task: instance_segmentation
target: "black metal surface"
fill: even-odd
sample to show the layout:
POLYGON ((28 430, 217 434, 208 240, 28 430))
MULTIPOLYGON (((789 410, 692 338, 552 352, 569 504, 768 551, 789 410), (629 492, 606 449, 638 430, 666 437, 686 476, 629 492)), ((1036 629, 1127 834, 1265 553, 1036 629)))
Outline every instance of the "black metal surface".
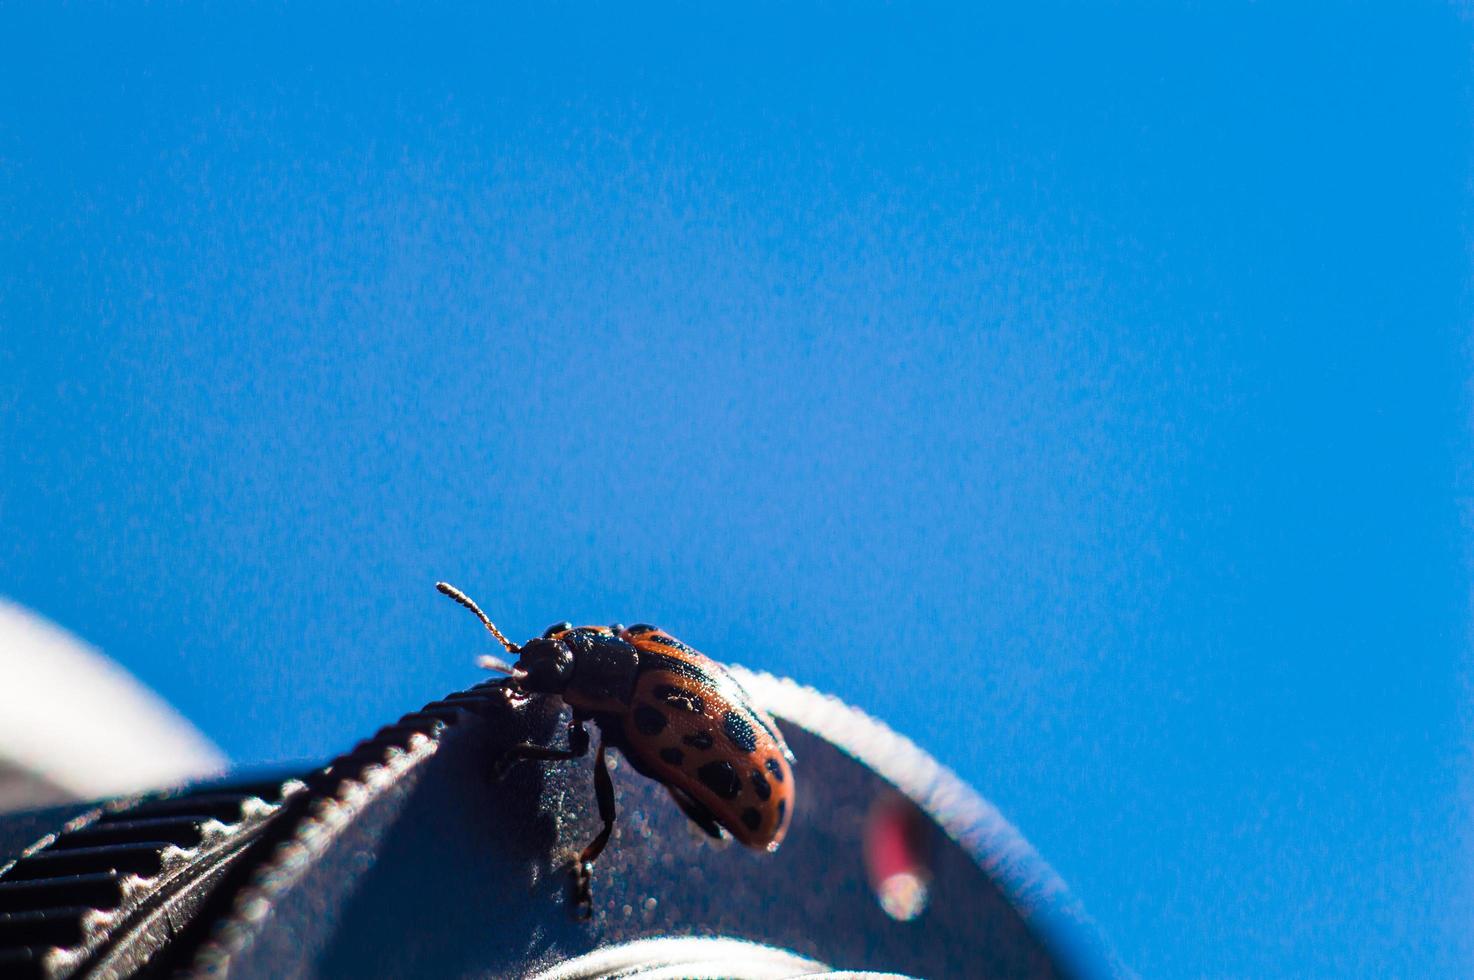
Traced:
POLYGON ((25 851, 48 842, 51 836, 68 822, 98 807, 96 803, 72 803, 47 808, 10 813, 0 816, 0 875, 25 851))
MULTIPOLYGON (((676 937, 722 937, 764 945, 739 947, 818 968, 881 971, 920 977, 1045 976, 1117 972, 1118 966, 1048 868, 988 805, 909 742, 853 709, 790 682, 742 673, 756 700, 779 718, 797 757, 798 801, 789 837, 775 855, 712 842, 693 826, 660 787, 622 764, 614 771, 619 813, 617 832, 595 871, 593 917, 583 922, 572 907, 570 861, 598 829, 590 758, 563 764, 522 763, 498 782, 491 763, 518 741, 559 742, 566 722, 553 699, 514 700, 499 684, 482 684, 411 713, 299 783, 249 787, 214 786, 179 795, 48 815, 72 821, 0 874, 0 977, 130 976, 331 977, 483 977, 593 975, 605 964, 644 956, 649 976, 693 975, 708 946, 656 941, 676 937), (864 844, 877 812, 892 812, 898 791, 915 803, 903 854, 916 854, 928 900, 903 913, 883 909, 867 871, 864 844)), ((797 976, 762 970, 754 952, 749 974, 728 962, 699 975, 797 976)), ((49 816, 32 814, 26 826, 34 831, 49 816)))
MULTIPOLYGON (((799 761, 799 802, 790 836, 777 855, 715 845, 694 829, 660 787, 623 766, 617 773, 620 826, 595 875, 593 918, 582 923, 570 906, 568 862, 597 830, 589 760, 550 767, 524 763, 498 784, 490 776, 491 762, 519 740, 555 740, 564 721, 550 699, 514 700, 489 684, 452 703, 474 707, 477 715, 388 751, 372 743, 348 757, 361 770, 311 806, 273 856, 261 866, 190 966, 195 972, 239 976, 521 976, 612 943, 669 935, 722 935, 765 942, 835 966, 904 972, 916 976, 1043 976, 1102 968, 1062 941, 1049 944, 1040 935, 1059 926, 1026 922, 1008 879, 1032 859, 1045 893, 1058 883, 1029 851, 978 853, 979 842, 933 821, 931 901, 919 918, 903 923, 885 914, 866 880, 861 842, 867 810, 893 786, 851 755, 799 727, 805 700, 775 706, 799 761), (995 861, 993 878, 979 861, 995 861)), ((834 702, 809 692, 810 705, 834 713, 834 702)))

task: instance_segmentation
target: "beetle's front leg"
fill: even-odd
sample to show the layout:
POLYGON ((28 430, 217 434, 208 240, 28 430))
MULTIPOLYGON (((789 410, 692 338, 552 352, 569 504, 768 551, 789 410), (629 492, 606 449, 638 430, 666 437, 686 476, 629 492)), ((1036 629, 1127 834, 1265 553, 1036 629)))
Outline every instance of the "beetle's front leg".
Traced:
POLYGON ((616 817, 615 797, 605 755, 605 747, 602 740, 598 750, 595 768, 595 784, 597 805, 603 828, 590 844, 579 855, 575 869, 575 898, 581 917, 590 918, 592 913, 591 881, 595 862, 608 843, 616 817))
POLYGON ((590 738, 582 720, 574 719, 568 725, 568 749, 527 742, 512 746, 493 764, 492 771, 495 779, 502 779, 514 764, 523 760, 566 761, 582 757, 588 753, 590 746, 590 738))

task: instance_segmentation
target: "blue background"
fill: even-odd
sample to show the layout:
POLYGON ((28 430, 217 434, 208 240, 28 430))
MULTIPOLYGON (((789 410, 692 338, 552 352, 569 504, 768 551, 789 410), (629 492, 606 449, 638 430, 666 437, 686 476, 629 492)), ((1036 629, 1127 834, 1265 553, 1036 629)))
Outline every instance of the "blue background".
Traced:
POLYGON ((787 674, 844 696, 915 737, 999 805, 1069 882, 1129 963, 1149 975, 1434 974, 1474 969, 1468 831, 1469 469, 1470 24, 1446 7, 1172 9, 1020 5, 987 15, 932 8, 543 8, 536 14, 383 8, 207 14, 165 7, 0 15, 0 591, 97 643, 169 698, 242 764, 327 756, 418 704, 474 681, 488 638, 431 587, 440 577, 462 585, 516 638, 556 621, 655 620, 717 657, 787 674))

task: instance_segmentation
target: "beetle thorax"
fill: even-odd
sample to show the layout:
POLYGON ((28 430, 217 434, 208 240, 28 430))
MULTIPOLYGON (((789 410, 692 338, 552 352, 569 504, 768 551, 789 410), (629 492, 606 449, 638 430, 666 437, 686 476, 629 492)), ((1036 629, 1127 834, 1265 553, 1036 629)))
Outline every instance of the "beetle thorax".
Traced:
POLYGON ((632 699, 639 668, 639 653, 631 644, 607 632, 581 628, 564 633, 560 638, 573 652, 573 671, 571 681, 563 692, 564 699, 574 706, 597 710, 608 710, 616 705, 628 705, 632 699))

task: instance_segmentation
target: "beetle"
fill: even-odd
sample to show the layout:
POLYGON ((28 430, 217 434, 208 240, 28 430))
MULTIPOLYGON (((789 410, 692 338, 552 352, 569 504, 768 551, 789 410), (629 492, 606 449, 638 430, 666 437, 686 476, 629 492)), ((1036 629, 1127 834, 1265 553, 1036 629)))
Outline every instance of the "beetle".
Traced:
POLYGON ((591 744, 585 724, 593 721, 601 735, 595 766, 595 793, 603 828, 579 856, 574 868, 576 901, 585 917, 591 914, 593 865, 609 840, 616 816, 613 788, 606 761, 606 747, 618 749, 639 773, 663 784, 680 809, 705 833, 720 840, 724 831, 746 846, 771 852, 779 848, 792 818, 794 803, 793 756, 773 719, 756 705, 728 670, 664 631, 649 624, 575 627, 562 621, 520 647, 508 640, 472 599, 455 587, 440 581, 436 589, 470 610, 517 661, 512 665, 496 657, 481 657, 480 666, 508 676, 508 687, 516 693, 558 697, 571 708, 567 749, 532 743, 514 745, 493 767, 499 773, 520 759, 563 761, 585 756, 591 744))

